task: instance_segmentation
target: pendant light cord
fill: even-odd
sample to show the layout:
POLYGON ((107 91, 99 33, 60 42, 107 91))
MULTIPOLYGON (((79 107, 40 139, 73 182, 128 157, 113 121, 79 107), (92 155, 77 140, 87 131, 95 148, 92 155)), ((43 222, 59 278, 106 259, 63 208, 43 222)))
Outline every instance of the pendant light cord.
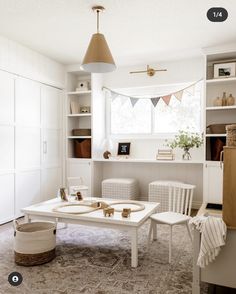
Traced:
POLYGON ((101 11, 97 10, 97 33, 99 33, 99 12, 101 11))

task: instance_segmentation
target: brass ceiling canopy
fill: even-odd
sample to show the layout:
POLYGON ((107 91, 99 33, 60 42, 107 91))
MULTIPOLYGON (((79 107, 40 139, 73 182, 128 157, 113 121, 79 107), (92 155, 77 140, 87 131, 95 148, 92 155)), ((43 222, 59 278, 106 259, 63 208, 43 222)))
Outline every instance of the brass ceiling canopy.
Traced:
POLYGON ((154 76, 156 72, 168 71, 166 70, 168 69, 154 69, 149 67, 149 65, 147 65, 147 69, 145 70, 137 71, 133 71, 129 73, 132 74, 143 73, 147 73, 147 75, 151 77, 152 76, 154 76))
POLYGON ((97 13, 97 33, 93 34, 91 39, 86 53, 81 66, 82 69, 88 72, 95 73, 102 73, 114 71, 116 68, 116 66, 109 48, 104 36, 104 35, 99 32, 99 14, 105 10, 106 9, 102 6, 95 6, 91 9, 97 13))

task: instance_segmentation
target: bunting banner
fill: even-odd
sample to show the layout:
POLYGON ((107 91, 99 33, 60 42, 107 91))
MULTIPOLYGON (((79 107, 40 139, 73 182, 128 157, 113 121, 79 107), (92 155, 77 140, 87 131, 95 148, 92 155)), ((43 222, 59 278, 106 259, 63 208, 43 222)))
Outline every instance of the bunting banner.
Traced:
POLYGON ((161 97, 158 97, 154 98, 150 98, 152 103, 155 108, 156 106, 159 101, 161 97))
POLYGON ((180 102, 181 102, 185 91, 188 95, 193 96, 195 93, 195 85, 203 80, 204 79, 201 79, 196 82, 186 87, 175 92, 169 93, 166 94, 162 96, 146 97, 137 97, 131 96, 124 94, 119 93, 110 89, 106 87, 103 87, 102 89, 109 92, 112 101, 113 101, 119 97, 120 101, 121 101, 121 105, 124 105, 129 98, 132 107, 135 107, 136 103, 141 99, 149 99, 153 106, 153 108, 157 106, 160 100, 162 100, 165 104, 167 107, 170 103, 173 96, 176 99, 180 102))
POLYGON ((182 100, 183 92, 183 90, 182 90, 180 91, 179 91, 173 94, 176 98, 177 99, 180 101, 182 100))
POLYGON ((169 105, 170 101, 172 95, 167 95, 162 97, 163 101, 167 104, 165 105, 169 105))
POLYGON ((138 101, 138 100, 139 99, 135 98, 130 97, 130 101, 132 105, 133 108, 135 105, 138 101))

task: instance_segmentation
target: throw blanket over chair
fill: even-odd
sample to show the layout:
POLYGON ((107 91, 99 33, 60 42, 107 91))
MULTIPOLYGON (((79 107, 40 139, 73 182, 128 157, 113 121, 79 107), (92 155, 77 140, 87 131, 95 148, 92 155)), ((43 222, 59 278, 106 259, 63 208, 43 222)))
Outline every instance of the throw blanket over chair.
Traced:
POLYGON ((168 212, 164 212, 158 213, 151 215, 151 222, 148 239, 148 244, 150 244, 152 237, 153 233, 153 239, 156 240, 156 224, 164 224, 169 225, 170 229, 169 250, 169 262, 171 262, 172 250, 172 229, 174 225, 186 225, 187 230, 190 238, 192 242, 192 236, 189 228, 188 223, 191 218, 190 213, 191 215, 192 201, 193 197, 193 193, 195 186, 186 184, 178 183, 174 183, 169 186, 168 212))

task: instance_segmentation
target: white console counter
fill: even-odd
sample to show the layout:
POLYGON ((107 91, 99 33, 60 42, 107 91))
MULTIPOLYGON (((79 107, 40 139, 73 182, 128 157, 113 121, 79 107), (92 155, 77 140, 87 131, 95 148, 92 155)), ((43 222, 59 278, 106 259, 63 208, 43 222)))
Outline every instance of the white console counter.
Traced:
POLYGON ((134 178, 138 180, 139 184, 140 200, 147 201, 148 199, 148 186, 150 182, 160 180, 174 180, 196 185, 196 189, 194 192, 193 207, 199 208, 202 203, 203 193, 203 174, 204 160, 191 160, 187 161, 183 160, 160 160, 152 159, 130 158, 113 157, 109 159, 99 158, 92 158, 93 172, 93 189, 94 187, 93 195, 97 196, 101 195, 101 181, 108 178, 134 178))

